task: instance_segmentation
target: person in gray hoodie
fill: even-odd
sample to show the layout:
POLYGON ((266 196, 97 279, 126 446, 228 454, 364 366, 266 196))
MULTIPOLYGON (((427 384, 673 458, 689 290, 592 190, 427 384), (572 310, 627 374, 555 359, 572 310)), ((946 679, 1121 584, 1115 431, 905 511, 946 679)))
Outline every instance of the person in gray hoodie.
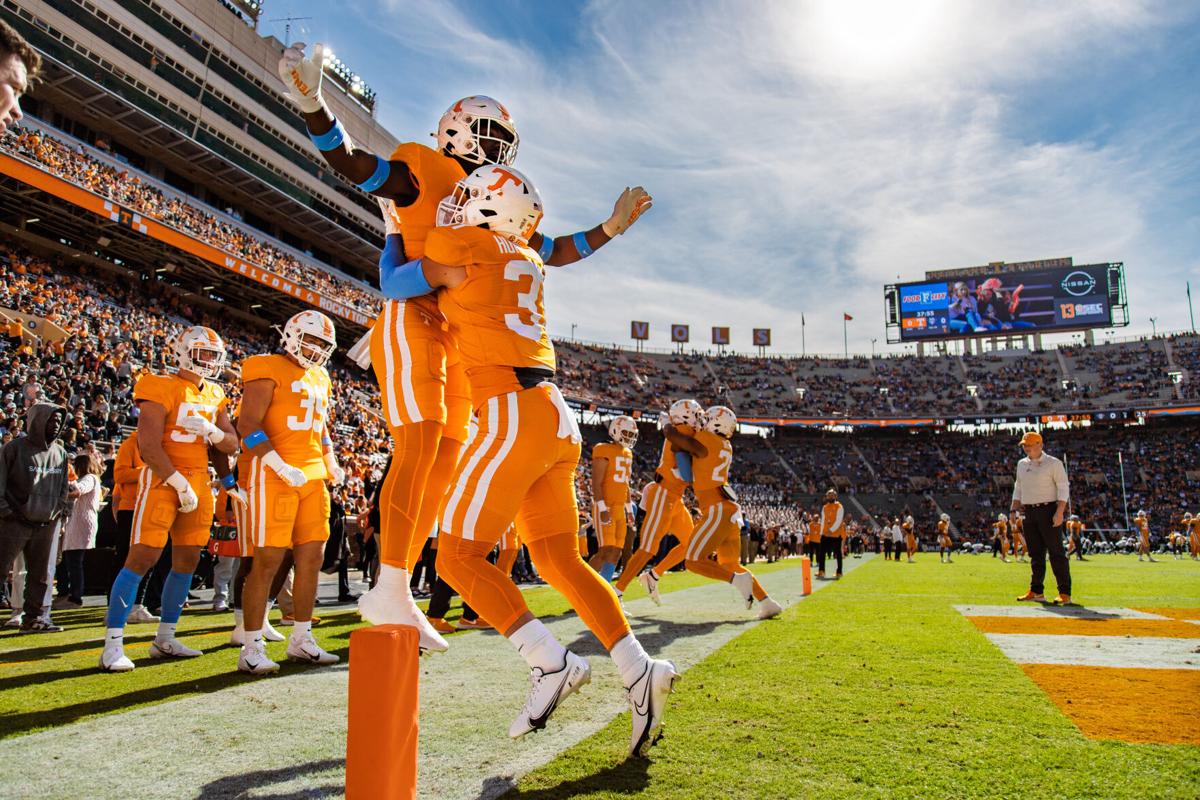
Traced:
POLYGON ((52 632, 62 629, 43 617, 43 605, 50 573, 49 559, 60 522, 70 508, 67 454, 57 440, 65 425, 67 417, 65 408, 39 401, 26 412, 26 433, 12 440, 0 448, 0 576, 7 575, 17 555, 23 553, 27 572, 25 584, 23 631, 52 632))

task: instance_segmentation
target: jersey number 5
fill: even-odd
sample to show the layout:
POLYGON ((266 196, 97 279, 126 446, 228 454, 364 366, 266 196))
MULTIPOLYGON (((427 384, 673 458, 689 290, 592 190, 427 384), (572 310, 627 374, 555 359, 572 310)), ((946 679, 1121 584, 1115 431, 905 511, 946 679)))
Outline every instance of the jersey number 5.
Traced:
POLYGON ((541 313, 541 301, 544 273, 533 263, 525 259, 519 259, 506 263, 504 275, 505 279, 519 283, 523 277, 530 277, 530 285, 527 291, 518 291, 517 300, 518 307, 529 314, 530 323, 523 322, 519 313, 505 314, 505 322, 508 328, 523 337, 537 341, 544 335, 544 318, 541 313))
POLYGON ((631 467, 631 459, 623 456, 619 456, 613 460, 614 467, 612 479, 614 483, 623 484, 628 484, 631 467))
POLYGON ((175 425, 175 429, 171 430, 170 439, 175 442, 182 443, 193 443, 198 441, 198 435, 181 428, 183 421, 190 416, 202 417, 210 422, 215 422, 216 406, 184 402, 179 404, 175 425))

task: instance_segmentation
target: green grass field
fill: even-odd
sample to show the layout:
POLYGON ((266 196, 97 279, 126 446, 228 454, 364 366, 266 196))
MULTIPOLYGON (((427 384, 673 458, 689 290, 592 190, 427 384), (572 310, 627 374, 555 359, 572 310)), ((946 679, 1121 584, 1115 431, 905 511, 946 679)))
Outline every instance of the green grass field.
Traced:
MULTIPOLYGON (((81 720, 204 693, 256 680, 236 672, 238 649, 227 644, 232 614, 186 610, 180 622, 177 635, 187 643, 206 652, 206 657, 183 661, 154 661, 145 655, 157 627, 152 624, 128 626, 125 648, 138 667, 131 673, 117 677, 99 671, 96 667, 103 640, 104 608, 87 607, 54 613, 54 620, 65 628, 64 633, 35 635, 6 631, 0 633, 0 740, 81 720)), ((330 614, 317 608, 322 622, 312 630, 321 645, 345 660, 348 656, 350 631, 364 624, 352 609, 330 614)), ((524 595, 533 612, 544 618, 568 613, 571 607, 559 593, 545 586, 527 590, 524 595)), ((688 573, 672 574, 663 591, 676 591, 705 583, 705 579, 688 573)), ((306 665, 282 661, 281 675, 296 674, 311 668, 306 665)), ((795 566, 795 561, 759 566, 762 573, 795 566)), ((644 595, 639 584, 632 583, 627 596, 631 599, 644 595)), ((448 620, 456 621, 461 612, 457 599, 448 620)), ((453 636, 460 639, 470 635, 461 633, 453 636)), ((278 611, 271 614, 277 624, 278 611)))
MULTIPOLYGON (((959 604, 1008 604, 1027 585, 1028 565, 1000 563, 989 557, 961 557, 950 566, 925 553, 913 566, 875 559, 787 610, 781 619, 750 628, 690 669, 670 703, 665 737, 646 760, 626 760, 628 713, 521 779, 509 797, 530 798, 1064 798, 1200 798, 1200 747, 1089 741, 1025 674, 952 606, 959 604)), ((0 634, 0 736, 17 756, 15 736, 240 685, 252 680, 234 673, 237 650, 225 645, 230 615, 185 612, 180 636, 210 653, 193 661, 158 664, 144 657, 154 626, 132 626, 129 649, 139 667, 129 675, 111 676, 94 670, 100 644, 102 609, 89 608, 55 614, 68 632, 50 635, 0 634)), ((1077 602, 1091 606, 1200 608, 1200 564, 1190 561, 1141 564, 1127 557, 1107 556, 1073 566, 1077 602)), ((351 611, 330 615, 314 631, 324 646, 346 657, 349 632, 360 624, 351 611)), ((534 612, 549 617, 570 612, 564 600, 550 588, 525 593, 534 612)), ((691 575, 671 575, 664 587, 673 592, 705 582, 691 575)), ((451 645, 467 649, 481 633, 456 634, 451 645)), ((755 567, 759 573, 796 568, 797 561, 755 567)), ((284 678, 310 668, 284 664, 284 678)), ((425 727, 421 737, 439 737, 437 728, 425 727)), ((313 797, 338 796, 314 789, 313 797)))
MULTIPOLYGON (((939 564, 935 554, 925 554, 913 565, 875 560, 787 611, 780 622, 758 626, 690 670, 670 704, 667 735, 647 761, 623 764, 628 715, 523 779, 512 796, 522 798, 820 798, 1129 798, 1133 800, 1200 797, 1200 748, 1088 741, 1024 674, 952 607, 957 603, 1007 604, 1028 585, 1028 565, 1002 564, 989 557, 961 557, 952 565, 939 564)), ((1191 561, 1138 564, 1128 557, 1108 556, 1072 566, 1077 601, 1088 606, 1200 607, 1200 564, 1191 561)))

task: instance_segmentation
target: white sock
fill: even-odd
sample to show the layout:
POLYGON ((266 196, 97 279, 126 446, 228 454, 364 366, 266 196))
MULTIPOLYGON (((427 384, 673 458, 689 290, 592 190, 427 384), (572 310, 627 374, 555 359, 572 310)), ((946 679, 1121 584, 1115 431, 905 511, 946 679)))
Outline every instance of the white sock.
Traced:
POLYGON ((396 594, 411 593, 409 586, 410 578, 408 570, 386 564, 381 564, 378 579, 375 589, 384 594, 396 594))
POLYGON ((106 628, 105 647, 123 647, 123 638, 124 628, 106 628))
POLYGON ((244 627, 244 613, 243 609, 239 608, 233 609, 233 614, 236 627, 244 627))
POLYGON ((623 684, 628 687, 641 676, 651 659, 631 632, 617 642, 609 653, 619 671, 623 684))
POLYGON ((264 648, 262 630, 249 631, 246 631, 244 641, 246 646, 254 647, 260 649, 264 648))
POLYGON ((311 620, 302 622, 298 620, 294 622, 293 629, 291 633, 291 638, 295 640, 306 638, 311 635, 311 620))
POLYGON ((561 669, 565 660, 566 649, 553 635, 540 620, 535 619, 522 626, 508 638, 531 668, 539 668, 546 672, 561 669))
POLYGON ((176 630, 177 623, 159 622, 156 639, 164 641, 174 638, 176 630))

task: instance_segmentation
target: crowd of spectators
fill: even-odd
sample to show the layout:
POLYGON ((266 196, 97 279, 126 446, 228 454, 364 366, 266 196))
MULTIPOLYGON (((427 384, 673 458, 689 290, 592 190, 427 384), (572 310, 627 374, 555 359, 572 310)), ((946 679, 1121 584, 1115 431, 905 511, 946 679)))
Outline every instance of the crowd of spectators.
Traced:
POLYGON ((371 317, 377 316, 381 303, 381 297, 354 281, 334 275, 312 263, 307 263, 282 249, 248 227, 222 219, 181 195, 165 192, 147 178, 126 165, 116 166, 93 156, 79 143, 68 143, 35 128, 14 128, 0 136, 0 149, 34 163, 44 170, 268 271, 337 300, 371 317))

